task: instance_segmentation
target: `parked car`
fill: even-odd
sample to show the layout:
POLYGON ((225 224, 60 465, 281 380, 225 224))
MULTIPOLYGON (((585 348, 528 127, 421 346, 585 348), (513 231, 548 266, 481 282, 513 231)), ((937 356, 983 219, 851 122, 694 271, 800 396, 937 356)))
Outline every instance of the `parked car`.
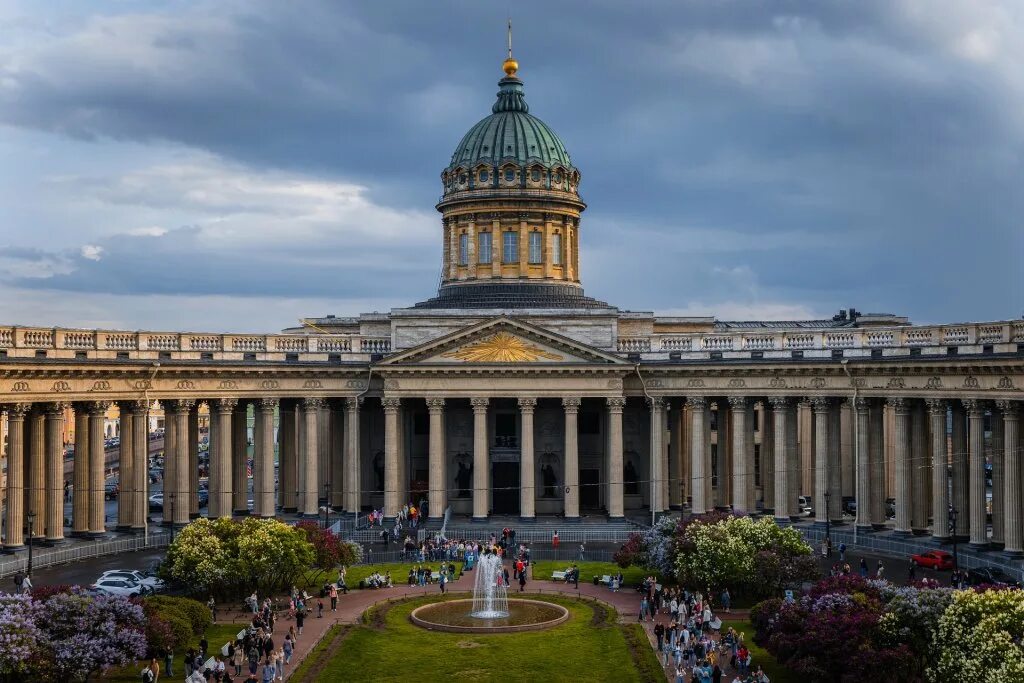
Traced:
POLYGON ((122 578, 101 578, 89 587, 94 591, 114 595, 134 597, 139 596, 148 591, 144 590, 142 584, 122 578))
POLYGON ((164 581, 154 576, 148 575, 138 570, 118 569, 104 571, 100 576, 100 580, 109 579, 119 579, 140 584, 150 592, 157 592, 161 590, 165 587, 164 581))
POLYGON ((163 511, 163 493, 154 493, 149 498, 149 511, 163 511))
POLYGON ((967 581, 969 585, 974 586, 985 584, 1000 586, 1020 587, 1020 582, 1000 569, 988 567, 982 567, 970 570, 967 575, 967 581))
POLYGON ((813 516, 814 512, 810 496, 799 496, 798 501, 798 511, 801 516, 813 516))
POLYGON ((116 480, 108 480, 105 484, 104 498, 107 500, 115 500, 119 494, 119 482, 116 480))
POLYGON ((923 567, 927 567, 940 570, 952 570, 954 565, 954 560, 952 554, 946 551, 938 550, 933 550, 911 555, 911 563, 923 567))
POLYGON ((855 497, 851 496, 844 496, 842 500, 842 512, 847 515, 856 516, 857 512, 857 505, 855 497))

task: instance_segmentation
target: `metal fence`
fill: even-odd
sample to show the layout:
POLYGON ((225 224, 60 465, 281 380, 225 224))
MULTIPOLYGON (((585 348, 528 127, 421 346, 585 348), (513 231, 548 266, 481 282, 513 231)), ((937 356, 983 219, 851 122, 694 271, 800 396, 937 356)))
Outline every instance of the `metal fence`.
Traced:
MULTIPOLYGON (((366 548, 360 565, 372 565, 401 562, 419 562, 419 550, 406 552, 401 550, 379 551, 372 548, 366 548)), ((559 549, 540 549, 531 551, 531 557, 533 561, 543 560, 564 561, 568 563, 581 561, 579 550, 561 548, 559 549)), ((613 562, 614 551, 608 550, 586 550, 583 555, 582 561, 590 561, 613 562)), ((427 564, 444 561, 452 561, 447 559, 439 560, 427 560, 423 560, 427 564)), ((454 561, 461 561, 461 557, 454 561)))
MULTIPOLYGON (((134 537, 84 543, 77 543, 64 548, 46 548, 33 551, 33 568, 38 569, 108 555, 165 547, 169 545, 170 533, 159 532, 134 537)), ((10 576, 19 571, 26 571, 28 563, 28 552, 24 551, 9 559, 0 560, 0 577, 10 576)))

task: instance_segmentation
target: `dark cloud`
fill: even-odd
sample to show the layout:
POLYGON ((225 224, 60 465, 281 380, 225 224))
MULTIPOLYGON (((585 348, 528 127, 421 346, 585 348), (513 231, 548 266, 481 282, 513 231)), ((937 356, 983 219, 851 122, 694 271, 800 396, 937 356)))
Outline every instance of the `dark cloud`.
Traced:
MULTIPOLYGON (((592 203, 584 222, 584 278, 589 293, 630 308, 669 309, 697 301, 788 302, 821 313, 846 305, 899 312, 930 321, 1020 316, 1024 300, 1021 174, 1024 130, 1019 114, 1024 97, 1017 70, 1024 25, 1011 6, 948 3, 941 11, 901 2, 654 2, 630 5, 604 0, 584 3, 520 3, 514 8, 515 44, 531 108, 560 134, 583 173, 582 193, 592 203)), ((438 174, 464 130, 490 110, 503 47, 504 8, 485 3, 424 4, 411 1, 379 3, 295 2, 193 3, 175 12, 94 17, 49 39, 10 49, 16 58, 0 75, 0 122, 94 140, 167 141, 211 152, 240 163, 360 181, 375 204, 429 212, 439 190, 438 174)), ((51 285, 89 291, 209 292, 260 296, 312 295, 373 290, 411 302, 430 295, 437 267, 421 250, 387 246, 387 257, 338 245, 337 262, 302 264, 313 252, 250 252, 243 258, 187 241, 188 231, 175 232, 160 265, 139 265, 129 242, 106 244, 100 262, 77 259, 75 272, 55 276, 51 285)))

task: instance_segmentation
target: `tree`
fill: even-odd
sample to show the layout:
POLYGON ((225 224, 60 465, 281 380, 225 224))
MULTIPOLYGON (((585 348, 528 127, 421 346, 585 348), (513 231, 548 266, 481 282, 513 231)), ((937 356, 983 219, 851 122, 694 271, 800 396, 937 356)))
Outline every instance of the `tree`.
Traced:
POLYGON ((315 584, 318 578, 326 571, 332 569, 341 563, 343 551, 343 545, 339 538, 328 529, 322 527, 316 522, 307 520, 297 523, 296 528, 304 532, 307 540, 313 548, 313 558, 312 566, 314 570, 308 578, 309 582, 315 584))
POLYGON ((933 666, 928 669, 929 680, 939 683, 959 683, 963 681, 994 683, 1024 680, 1024 649, 1021 644, 1024 637, 1024 590, 989 589, 982 591, 957 591, 939 621, 933 644, 933 666))

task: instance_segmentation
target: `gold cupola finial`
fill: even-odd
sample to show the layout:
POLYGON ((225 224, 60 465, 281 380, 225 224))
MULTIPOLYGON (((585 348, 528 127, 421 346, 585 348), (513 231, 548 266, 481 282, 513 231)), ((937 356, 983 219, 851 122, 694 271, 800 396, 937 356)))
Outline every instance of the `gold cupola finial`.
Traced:
POLYGON ((517 61, 512 56, 512 23, 509 17, 507 28, 507 57, 502 67, 507 77, 514 77, 518 70, 519 66, 517 61))

